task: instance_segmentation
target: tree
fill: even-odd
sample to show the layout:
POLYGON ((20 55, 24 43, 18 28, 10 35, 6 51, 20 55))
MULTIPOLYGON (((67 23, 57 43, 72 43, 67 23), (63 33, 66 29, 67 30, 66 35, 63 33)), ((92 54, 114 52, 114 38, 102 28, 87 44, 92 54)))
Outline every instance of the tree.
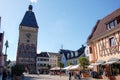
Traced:
POLYGON ((68 67, 69 65, 73 65, 73 63, 71 62, 67 62, 68 67))
POLYGON ((80 67, 84 70, 88 67, 89 63, 89 60, 85 57, 80 57, 79 60, 80 67))
POLYGON ((65 65, 61 62, 58 62, 58 67, 63 68, 64 66, 65 65))
POLYGON ((51 67, 52 66, 48 64, 47 66, 49 70, 51 67))
POLYGON ((21 76, 24 71, 25 71, 25 67, 24 66, 20 64, 16 64, 16 65, 12 67, 12 75, 19 76, 21 76))
POLYGON ((61 75, 61 68, 65 67, 64 66, 64 65, 61 61, 59 62, 58 63, 58 67, 60 67, 60 77, 61 75))

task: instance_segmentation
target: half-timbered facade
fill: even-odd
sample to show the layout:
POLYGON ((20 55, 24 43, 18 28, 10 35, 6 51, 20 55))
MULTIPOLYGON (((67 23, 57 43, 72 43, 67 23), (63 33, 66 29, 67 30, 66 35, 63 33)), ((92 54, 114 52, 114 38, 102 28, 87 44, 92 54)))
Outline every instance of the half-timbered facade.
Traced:
MULTIPOLYGON (((90 54, 89 55, 89 59, 91 63, 95 63, 96 66, 103 65, 101 64, 108 65, 112 65, 112 67, 110 66, 111 69, 109 71, 111 72, 108 74, 113 75, 115 74, 113 73, 120 74, 120 66, 119 62, 120 58, 120 9, 118 9, 116 10, 102 19, 98 21, 93 29, 93 30, 89 37, 88 38, 87 42, 89 49, 90 54), (113 69, 115 65, 118 66, 116 69, 118 71, 114 72, 111 70, 113 69)), ((101 70, 97 68, 99 67, 94 67, 94 70, 96 70, 100 72, 101 70)))

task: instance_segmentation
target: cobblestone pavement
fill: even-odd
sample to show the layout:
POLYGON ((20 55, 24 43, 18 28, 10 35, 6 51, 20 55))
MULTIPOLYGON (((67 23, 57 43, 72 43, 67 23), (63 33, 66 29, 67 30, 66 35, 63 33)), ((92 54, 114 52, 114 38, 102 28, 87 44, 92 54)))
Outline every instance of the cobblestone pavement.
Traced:
MULTIPOLYGON (((24 80, 69 80, 68 76, 64 76, 54 75, 27 75, 29 74, 25 75, 25 76, 24 80)), ((94 79, 90 77, 86 77, 88 78, 83 78, 80 80, 106 80, 104 79, 94 79)), ((72 79, 70 80, 77 80, 72 77, 72 79)))
POLYGON ((67 76, 63 76, 53 75, 25 75, 25 79, 23 80, 68 80, 68 77, 67 76))

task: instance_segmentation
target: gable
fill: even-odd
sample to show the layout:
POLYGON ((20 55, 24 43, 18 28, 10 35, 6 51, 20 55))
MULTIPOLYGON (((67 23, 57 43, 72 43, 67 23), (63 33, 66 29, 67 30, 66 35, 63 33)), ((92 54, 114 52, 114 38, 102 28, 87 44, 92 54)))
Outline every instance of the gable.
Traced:
MULTIPOLYGON (((88 41, 92 39, 95 39, 99 36, 101 36, 110 31, 110 30, 107 29, 107 23, 116 18, 119 16, 120 16, 120 9, 117 9, 117 10, 113 12, 107 16, 100 20, 98 20, 91 33, 87 40, 88 41)), ((117 26, 117 28, 118 28, 118 27, 117 26)))

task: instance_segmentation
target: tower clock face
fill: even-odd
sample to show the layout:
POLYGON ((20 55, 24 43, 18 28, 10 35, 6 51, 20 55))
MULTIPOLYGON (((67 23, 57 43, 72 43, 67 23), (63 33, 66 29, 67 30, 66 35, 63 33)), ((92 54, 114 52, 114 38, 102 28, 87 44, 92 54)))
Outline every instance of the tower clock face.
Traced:
POLYGON ((30 33, 26 33, 26 37, 29 38, 31 38, 31 34, 30 33))

